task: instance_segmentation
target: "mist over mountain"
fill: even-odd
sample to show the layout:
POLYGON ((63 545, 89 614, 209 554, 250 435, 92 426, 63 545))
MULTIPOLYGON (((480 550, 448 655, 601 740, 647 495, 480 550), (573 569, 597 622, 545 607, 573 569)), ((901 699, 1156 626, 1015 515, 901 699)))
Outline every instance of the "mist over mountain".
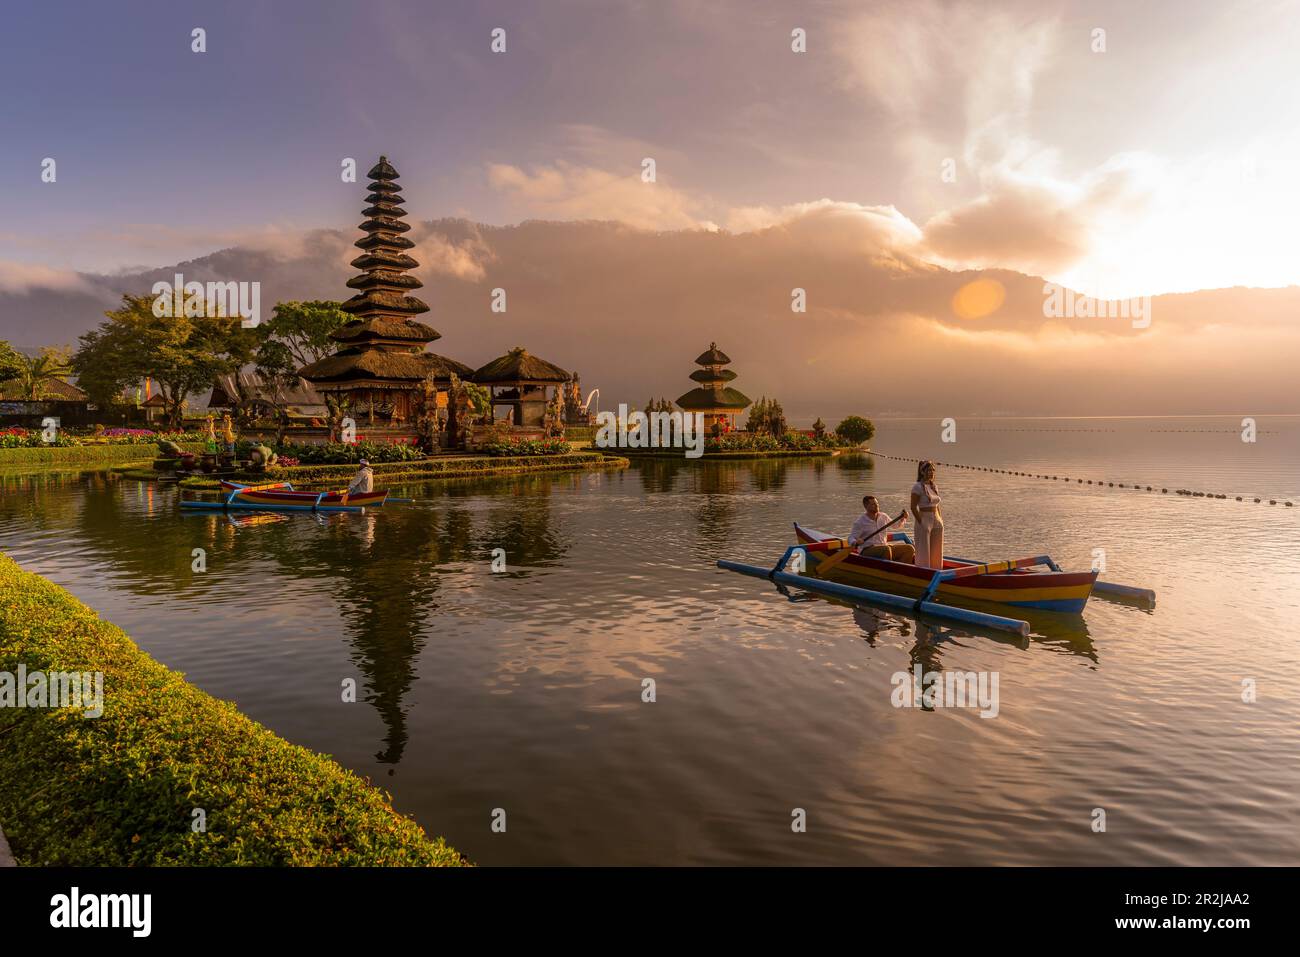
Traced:
MULTIPOLYGON (((1044 279, 1007 270, 950 271, 908 254, 887 216, 845 211, 830 205, 755 232, 688 230, 656 232, 611 222, 530 221, 498 228, 453 218, 412 224, 429 313, 421 317, 443 334, 430 348, 476 367, 517 345, 582 375, 584 389, 601 388, 601 408, 682 394, 691 387, 692 360, 714 340, 733 360, 737 387, 751 397, 776 396, 795 422, 889 412, 925 415, 1265 413, 1298 411, 1292 372, 1300 354, 1300 288, 1215 290, 1153 297, 1148 329, 1121 318, 1044 318, 1044 279), (807 312, 791 311, 792 289, 806 290, 807 312), (507 312, 490 310, 495 287, 506 290, 507 312)), ((74 343, 127 293, 146 293, 157 280, 260 281, 263 316, 281 299, 347 299, 355 231, 318 230, 259 239, 170 267, 109 276, 7 267, 0 274, 0 337, 19 347, 74 343)))

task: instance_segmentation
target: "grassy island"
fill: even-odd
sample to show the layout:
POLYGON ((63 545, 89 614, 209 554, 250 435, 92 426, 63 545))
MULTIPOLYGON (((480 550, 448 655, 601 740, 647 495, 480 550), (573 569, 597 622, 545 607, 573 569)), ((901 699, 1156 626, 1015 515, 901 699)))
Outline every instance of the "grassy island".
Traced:
POLYGON ((329 758, 288 742, 149 657, 120 629, 102 619, 68 592, 0 555, 0 670, 103 672, 103 715, 87 720, 78 709, 0 708, 0 821, 19 865, 100 866, 218 865, 304 866, 309 865, 458 865, 466 862, 440 838, 429 839, 418 824, 394 810, 387 795, 329 758), (195 808, 206 814, 206 832, 193 830, 195 808))

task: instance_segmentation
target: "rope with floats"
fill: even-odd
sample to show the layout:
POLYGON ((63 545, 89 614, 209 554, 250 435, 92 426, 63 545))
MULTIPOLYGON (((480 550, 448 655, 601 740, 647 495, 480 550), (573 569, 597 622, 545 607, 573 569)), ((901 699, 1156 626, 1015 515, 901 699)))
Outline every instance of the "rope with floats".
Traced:
MULTIPOLYGON (((950 468, 1056 481, 1101 487, 1107 487, 1168 494, 1171 490, 1166 487, 1156 488, 1152 486, 1132 483, 1120 483, 1089 479, 1034 473, 1024 471, 935 461, 936 465, 950 468)), ((1230 497, 1225 494, 1199 491, 1180 488, 1173 490, 1173 494, 1189 497, 1226 500, 1230 497)), ((1257 504, 1261 504, 1265 501, 1270 505, 1282 504, 1286 507, 1293 507, 1293 502, 1285 500, 1253 498, 1246 496, 1235 496, 1235 500, 1241 502, 1252 501, 1257 504)), ((893 455, 872 450, 860 450, 866 454, 877 456, 893 460, 915 463, 923 460, 917 458, 893 455)))

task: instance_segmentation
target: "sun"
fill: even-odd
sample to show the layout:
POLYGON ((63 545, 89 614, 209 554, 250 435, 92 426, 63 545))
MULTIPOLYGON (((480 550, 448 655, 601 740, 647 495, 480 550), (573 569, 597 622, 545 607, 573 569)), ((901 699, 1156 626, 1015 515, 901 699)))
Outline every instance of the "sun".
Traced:
POLYGON ((976 319, 985 317, 995 312, 1004 302, 1006 293, 1002 284, 994 279, 982 278, 963 285, 954 295, 952 301, 952 312, 959 319, 976 319))

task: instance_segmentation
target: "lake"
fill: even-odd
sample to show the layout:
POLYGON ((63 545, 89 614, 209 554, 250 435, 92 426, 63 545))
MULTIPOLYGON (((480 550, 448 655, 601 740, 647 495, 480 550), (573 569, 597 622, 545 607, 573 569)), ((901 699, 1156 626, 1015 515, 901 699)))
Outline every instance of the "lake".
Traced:
POLYGON ((623 471, 406 486, 412 505, 238 527, 222 516, 180 514, 176 491, 99 474, 0 477, 0 549, 71 591, 131 635, 150 654, 293 742, 327 753, 392 793, 395 805, 480 864, 1026 864, 1219 865, 1300 864, 1300 559, 1297 554, 1300 495, 1300 417, 1259 416, 1256 442, 1241 441, 1241 417, 959 420, 955 443, 943 443, 937 420, 882 420, 873 447, 894 455, 1071 477, 1067 482, 940 466, 949 554, 992 560, 1048 552, 1065 568, 1086 569, 1104 552, 1105 579, 1157 590, 1154 609, 1093 599, 1082 616, 1030 613, 1029 640, 973 633, 820 600, 791 602, 768 583, 715 569, 719 557, 770 565, 792 541, 792 520, 843 533, 870 490, 896 515, 916 474, 911 461, 857 457, 720 463, 652 462, 623 471), (891 676, 917 666, 998 674, 999 714, 983 719, 976 710, 895 708, 891 676), (1154 486, 1154 492, 1077 483, 1077 479, 1154 486), (1174 495, 1176 487, 1230 496, 1225 501, 1174 495), (207 571, 191 571, 192 549, 206 550, 207 571), (354 678, 358 702, 343 702, 341 684, 354 678), (496 808, 506 811, 506 833, 490 830, 496 808), (791 831, 794 809, 806 813, 806 833, 791 831), (644 679, 654 679, 655 701, 642 701, 644 679), (1106 831, 1093 831, 1096 808, 1105 810, 1106 831))

